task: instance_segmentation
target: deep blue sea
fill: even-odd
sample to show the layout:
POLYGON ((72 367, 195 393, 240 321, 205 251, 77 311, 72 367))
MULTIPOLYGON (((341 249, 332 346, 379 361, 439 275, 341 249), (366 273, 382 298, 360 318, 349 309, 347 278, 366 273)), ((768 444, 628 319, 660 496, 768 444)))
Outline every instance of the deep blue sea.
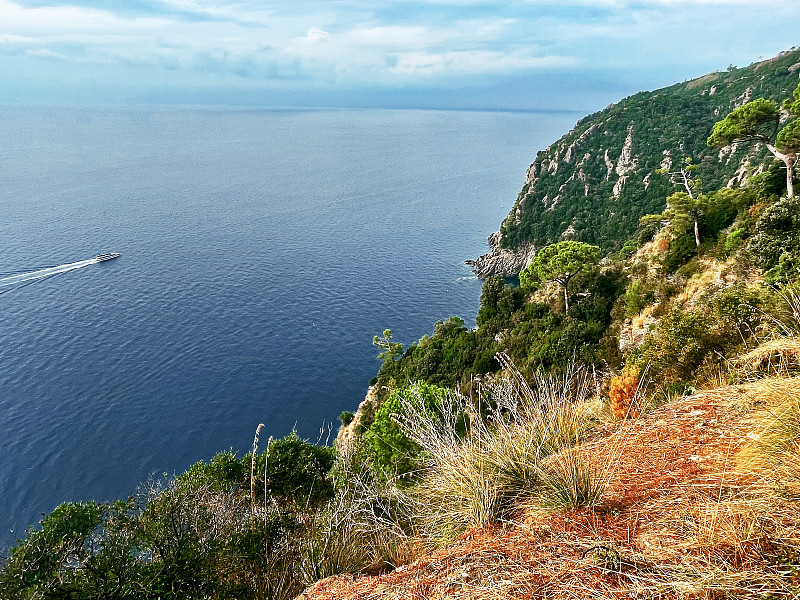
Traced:
POLYGON ((486 251, 486 239, 508 213, 534 155, 569 129, 579 114, 374 110, 261 110, 216 108, 101 109, 0 107, 0 546, 5 547, 59 502, 127 496, 152 473, 175 473, 228 447, 246 453, 258 423, 266 424, 261 437, 286 435, 293 429, 315 442, 322 427, 337 426, 340 411, 356 409, 379 366, 371 337, 390 327, 396 340, 408 343, 431 331, 435 321, 455 314, 474 324, 481 284, 462 262, 486 251), (33 271, 87 261, 53 276, 33 279, 33 271), (121 252, 120 258, 96 264, 86 260, 104 252, 121 252))

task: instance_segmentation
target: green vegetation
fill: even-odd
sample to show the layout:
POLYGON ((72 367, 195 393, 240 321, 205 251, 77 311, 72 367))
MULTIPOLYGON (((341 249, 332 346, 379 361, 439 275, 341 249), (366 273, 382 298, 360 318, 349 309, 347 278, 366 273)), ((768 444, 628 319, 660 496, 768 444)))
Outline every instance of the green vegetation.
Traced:
POLYGON ((405 388, 393 390, 387 399, 382 402, 372 423, 363 435, 364 447, 364 456, 378 476, 382 478, 391 478, 407 474, 417 470, 421 446, 408 438, 396 421, 403 413, 403 403, 406 398, 414 398, 418 413, 427 418, 436 413, 439 402, 448 394, 448 390, 422 381, 419 381, 405 388))
MULTIPOLYGON (((698 140, 716 145, 767 134, 784 153, 794 141, 796 120, 779 129, 778 103, 761 99, 747 102, 713 126, 715 106, 729 109, 758 76, 765 94, 781 96, 790 85, 786 64, 800 63, 800 50, 773 59, 768 73, 759 65, 636 96, 580 122, 575 130, 536 159, 537 180, 522 190, 519 221, 507 220, 502 229, 511 242, 531 241, 541 248, 515 286, 496 276, 484 281, 474 330, 456 316, 437 322, 432 333, 407 346, 394 340, 390 329, 373 339, 381 366, 374 383, 375 402, 371 412, 340 414, 341 423, 354 434, 335 449, 310 444, 293 433, 241 458, 229 450, 192 466, 182 474, 146 483, 133 497, 108 504, 66 502, 19 539, 0 567, 0 597, 11 599, 290 599, 319 578, 342 573, 376 573, 413 560, 425 545, 449 542, 471 529, 527 513, 588 510, 615 499, 606 497, 614 466, 626 451, 624 436, 606 446, 601 461, 580 448, 596 424, 624 421, 633 436, 637 417, 701 384, 739 382, 766 374, 797 375, 800 362, 800 199, 792 194, 791 165, 762 154, 749 154, 757 174, 740 187, 726 187, 730 167, 701 152, 698 140), (615 189, 613 170, 593 154, 596 133, 612 144, 631 146, 628 166, 614 172, 629 181, 615 189), (677 168, 660 166, 666 153, 642 153, 642 143, 695 157, 677 168), (604 195, 587 196, 584 187, 572 188, 580 173, 604 195), (640 187, 641 168, 669 174, 640 187), (559 239, 569 225, 583 241, 559 239)), ((791 556, 785 519, 796 524, 798 423, 797 400, 777 397, 752 401, 782 412, 767 416, 737 460, 761 470, 756 523, 772 537, 758 552, 782 561, 791 556)), ((703 509, 698 505, 682 531, 702 527, 703 509)), ((800 85, 783 107, 798 114, 800 85)), ((715 512, 710 537, 722 531, 715 512)), ((702 556, 722 555, 708 545, 702 556)))
MULTIPOLYGON (((721 147, 740 142, 760 142, 778 159, 785 164, 787 196, 794 197, 793 173, 797 160, 797 155, 800 150, 800 122, 793 121, 781 128, 781 112, 776 102, 761 97, 737 108, 723 119, 715 124, 712 133, 707 142, 710 147, 721 147)), ((784 105, 793 116, 800 116, 797 99, 800 95, 800 83, 793 92, 794 100, 786 99, 784 105)))
MULTIPOLYGON (((530 170, 531 175, 501 228, 503 248, 515 248, 525 241, 539 248, 561 241, 568 231, 573 239, 600 246, 604 253, 615 251, 635 235, 641 216, 659 213, 664 209, 664 199, 673 192, 673 178, 682 186, 681 176, 665 177, 655 172, 676 173, 688 157, 694 166, 690 175, 703 183, 693 191, 712 190, 743 183, 740 169, 752 174, 772 156, 767 149, 745 144, 719 151, 708 149, 707 140, 720 115, 727 115, 747 98, 759 96, 779 104, 797 89, 796 65, 800 60, 800 49, 794 49, 773 59, 742 68, 734 68, 651 92, 640 92, 579 121, 572 131, 538 154, 530 170)), ((793 147, 799 125, 793 125, 785 132, 787 148, 793 147)), ((788 107, 798 107, 797 95, 788 107)))
POLYGON ((575 241, 564 241, 541 249, 536 255, 531 264, 520 273, 520 280, 523 290, 534 290, 544 283, 555 282, 562 285, 565 308, 565 313, 569 314, 569 283, 574 277, 583 272, 588 271, 599 263, 601 252, 599 247, 575 241))
POLYGON ((177 478, 148 482, 135 497, 109 504, 61 504, 13 548, 0 577, 0 597, 12 599, 57 598, 83 599, 100 598, 287 598, 300 592, 304 583, 297 568, 304 555, 303 544, 314 526, 313 515, 333 497, 333 483, 329 476, 334 464, 334 450, 311 445, 294 435, 269 443, 267 450, 256 458, 255 496, 250 493, 251 456, 239 458, 229 451, 218 454, 207 464, 198 462, 177 478))

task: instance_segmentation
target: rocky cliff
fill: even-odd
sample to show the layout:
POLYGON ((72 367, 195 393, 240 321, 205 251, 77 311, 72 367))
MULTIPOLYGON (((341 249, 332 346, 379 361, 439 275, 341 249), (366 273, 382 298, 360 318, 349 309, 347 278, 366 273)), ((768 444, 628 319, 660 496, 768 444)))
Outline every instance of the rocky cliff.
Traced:
POLYGON ((766 151, 758 145, 733 145, 716 151, 707 147, 706 142, 714 123, 736 107, 756 97, 764 97, 779 101, 790 96, 800 76, 800 49, 795 48, 774 58, 739 69, 733 68, 655 91, 638 93, 579 121, 571 131, 537 155, 527 172, 523 188, 499 232, 489 237, 491 251, 470 263, 479 276, 518 274, 531 258, 536 248, 565 239, 573 239, 601 245, 606 252, 617 249, 635 232, 642 215, 663 211, 667 195, 679 189, 669 172, 685 159, 691 159, 698 167, 696 175, 701 182, 701 190, 738 186, 765 164, 766 151))

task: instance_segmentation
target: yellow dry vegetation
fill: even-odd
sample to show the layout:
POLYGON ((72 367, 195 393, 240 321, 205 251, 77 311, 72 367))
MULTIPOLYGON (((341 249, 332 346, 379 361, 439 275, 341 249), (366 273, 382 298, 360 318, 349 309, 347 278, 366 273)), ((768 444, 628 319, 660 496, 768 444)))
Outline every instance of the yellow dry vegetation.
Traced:
POLYGON ((300 597, 304 600, 454 599, 681 598, 798 598, 798 549, 800 545, 800 377, 771 376, 702 392, 673 401, 635 419, 602 423, 577 447, 563 451, 589 469, 603 485, 600 501, 593 506, 549 511, 521 502, 512 519, 471 530, 443 549, 417 557, 416 561, 381 576, 340 576, 317 582, 300 597))

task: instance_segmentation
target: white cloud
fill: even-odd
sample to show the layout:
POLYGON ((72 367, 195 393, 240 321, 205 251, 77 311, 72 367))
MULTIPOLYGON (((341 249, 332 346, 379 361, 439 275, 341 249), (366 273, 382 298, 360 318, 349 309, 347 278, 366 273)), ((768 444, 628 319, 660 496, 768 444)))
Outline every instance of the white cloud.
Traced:
POLYGON ((25 53, 27 56, 46 59, 55 60, 67 60, 70 58, 64 54, 55 52, 45 48, 35 50, 26 50, 25 53))
MULTIPOLYGON (((800 16, 795 0, 627 0, 337 0, 296 0, 292 3, 275 0, 157 0, 159 8, 154 12, 102 9, 71 4, 91 0, 50 0, 50 6, 24 6, 24 0, 0 0, 0 49, 7 57, 24 56, 28 61, 61 59, 76 65, 102 64, 138 67, 136 77, 147 77, 148 69, 181 71, 200 85, 212 85, 222 74, 258 79, 278 79, 351 86, 423 84, 459 77, 464 81, 490 74, 519 75, 561 67, 666 68, 736 51, 739 57, 771 53, 756 45, 765 30, 779 51, 780 38, 771 32, 783 30, 784 39, 796 38, 792 25, 800 16)), ((721 65, 742 60, 734 54, 721 65)))
POLYGON ((151 30, 162 29, 170 24, 168 20, 154 16, 127 18, 121 18, 109 11, 69 5, 36 7, 32 8, 24 7, 6 0, 0 0, 0 14, 2 18, 0 25, 0 32, 12 32, 16 34, 45 35, 65 32, 92 31, 99 32, 127 30, 151 30))
POLYGON ((653 9, 664 6, 679 5, 687 5, 691 6, 702 5, 723 5, 767 9, 779 7, 790 7, 795 5, 794 0, 520 0, 523 5, 549 7, 553 6, 570 7, 589 7, 613 9, 653 9))
POLYGON ((507 53, 487 51, 465 51, 463 52, 427 53, 420 52, 414 53, 404 53, 398 57, 397 64, 388 70, 393 73, 407 75, 418 74, 429 76, 444 73, 472 73, 491 74, 534 69, 547 69, 572 66, 577 62, 573 58, 557 56, 549 56, 543 57, 527 56, 522 53, 507 53))

